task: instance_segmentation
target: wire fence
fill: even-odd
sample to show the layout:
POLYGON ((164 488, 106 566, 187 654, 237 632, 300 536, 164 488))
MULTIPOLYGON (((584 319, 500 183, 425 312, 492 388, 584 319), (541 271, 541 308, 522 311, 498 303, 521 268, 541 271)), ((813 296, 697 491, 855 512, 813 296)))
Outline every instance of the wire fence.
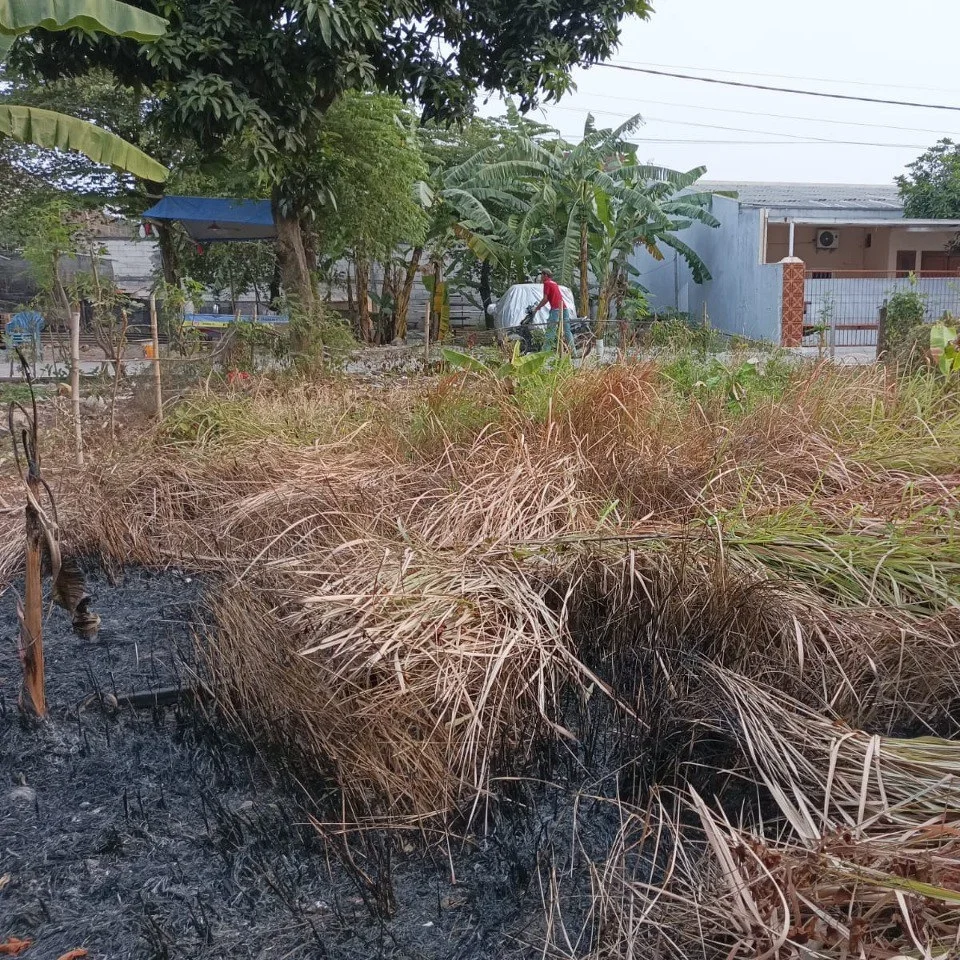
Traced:
POLYGON ((947 316, 960 316, 960 276, 922 276, 918 278, 892 273, 842 271, 824 272, 808 271, 805 284, 804 345, 827 345, 832 348, 876 348, 881 319, 892 298, 899 293, 916 293, 922 299, 926 322, 933 322, 947 316))

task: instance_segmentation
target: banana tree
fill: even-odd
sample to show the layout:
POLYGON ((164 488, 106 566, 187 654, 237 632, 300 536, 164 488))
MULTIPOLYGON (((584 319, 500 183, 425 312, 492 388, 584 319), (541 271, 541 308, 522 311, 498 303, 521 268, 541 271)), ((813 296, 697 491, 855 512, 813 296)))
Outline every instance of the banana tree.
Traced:
POLYGON ((601 338, 613 305, 620 306, 626 291, 629 274, 636 272, 629 258, 638 247, 643 247, 655 260, 663 260, 663 246, 673 248, 685 259, 696 282, 701 283, 710 279, 709 269, 697 253, 676 236, 696 221, 710 227, 719 227, 719 222, 710 211, 711 195, 706 193, 686 193, 706 171, 702 166, 683 173, 663 168, 629 162, 622 165, 618 173, 618 182, 610 193, 598 196, 595 209, 597 226, 592 245, 592 269, 599 288, 597 311, 597 335, 601 338))
MULTIPOLYGON (((55 596, 63 594, 60 559, 55 526, 49 523, 40 504, 42 487, 49 491, 39 472, 36 401, 29 413, 14 403, 10 405, 8 422, 17 465, 26 486, 27 504, 25 511, 26 551, 26 580, 21 622, 21 653, 24 670, 24 706, 39 717, 46 715, 45 675, 42 627, 41 556, 44 539, 53 569, 55 596), (15 422, 21 413, 26 425, 15 422)), ((146 41, 161 37, 166 29, 166 21, 117 0, 0 0, 0 62, 6 58, 17 38, 36 29, 99 32, 146 41)), ((155 182, 166 180, 168 170, 131 144, 93 124, 55 112, 23 106, 0 104, 0 134, 43 148, 76 150, 95 161, 155 182)), ((78 420, 78 381, 76 361, 72 375, 75 416, 78 420)), ((29 373, 24 362, 24 371, 29 384, 29 373)))
POLYGON ((519 146, 510 157, 503 157, 503 147, 495 146, 481 150, 464 162, 445 170, 435 170, 432 182, 421 182, 418 186, 419 199, 430 220, 426 245, 414 249, 409 263, 402 293, 404 325, 410 290, 424 252, 428 249, 433 274, 431 282, 434 291, 447 289, 444 274, 445 265, 456 250, 467 250, 481 263, 500 265, 507 263, 512 255, 511 233, 508 217, 522 215, 527 211, 530 177, 544 169, 533 156, 534 151, 519 146))
MULTIPOLYGON (((76 29, 107 34, 146 42, 162 37, 166 31, 166 21, 134 6, 114 0, 0 0, 0 60, 5 60, 17 38, 36 30, 58 31, 76 29)), ((167 169, 130 143, 94 124, 56 112, 27 106, 0 104, 0 134, 42 148, 78 151, 94 161, 149 181, 162 182, 168 178, 167 169)))
POLYGON ((543 151, 546 170, 535 205, 539 219, 552 219, 558 243, 555 250, 555 263, 562 283, 572 286, 576 267, 579 284, 579 308, 581 315, 587 316, 589 311, 590 236, 597 223, 598 209, 621 185, 619 173, 624 159, 632 156, 636 147, 626 142, 625 137, 641 123, 641 115, 635 115, 615 129, 597 129, 593 116, 588 114, 581 142, 572 146, 559 139, 543 151))

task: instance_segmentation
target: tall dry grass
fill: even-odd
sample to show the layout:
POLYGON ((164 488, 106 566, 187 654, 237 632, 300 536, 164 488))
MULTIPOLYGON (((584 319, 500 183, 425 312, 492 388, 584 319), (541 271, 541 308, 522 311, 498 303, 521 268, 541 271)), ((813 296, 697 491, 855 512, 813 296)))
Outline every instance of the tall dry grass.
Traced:
MULTIPOLYGON (((932 379, 893 380, 883 370, 807 366, 746 401, 696 387, 679 392, 656 364, 625 364, 548 381, 536 397, 462 377, 370 391, 352 385, 262 386, 250 396, 199 394, 185 400, 160 432, 79 472, 64 468, 58 476, 65 544, 114 564, 182 565, 211 576, 210 633, 203 646, 205 676, 226 715, 264 749, 280 749, 336 784, 357 816, 443 821, 490 811, 521 781, 555 776, 558 763, 623 811, 620 837, 594 869, 596 894, 589 936, 597 957, 800 955, 803 942, 832 958, 866 940, 838 918, 836 906, 886 917, 931 893, 899 887, 878 908, 850 878, 877 850, 872 874, 892 875, 887 853, 894 808, 914 810, 917 833, 903 839, 907 869, 919 871, 935 840, 933 804, 954 802, 937 778, 955 777, 951 742, 923 743, 910 737, 958 734, 960 552, 953 529, 957 506, 960 404, 932 379), (858 849, 834 872, 836 832, 859 826, 858 849)), ((16 514, 1 513, 0 582, 17 570, 16 514)), ((950 911, 923 906, 929 944, 940 943, 950 911)), ((952 833, 945 831, 942 855, 953 864, 952 833)))

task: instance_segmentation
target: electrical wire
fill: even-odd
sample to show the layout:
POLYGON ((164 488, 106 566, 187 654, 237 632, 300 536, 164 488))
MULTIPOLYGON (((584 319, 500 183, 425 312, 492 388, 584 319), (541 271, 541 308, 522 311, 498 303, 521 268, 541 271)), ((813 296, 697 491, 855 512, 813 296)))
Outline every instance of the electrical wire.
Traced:
MULTIPOLYGON (((777 145, 818 146, 861 146, 873 148, 888 148, 909 150, 926 149, 915 145, 905 144, 835 141, 785 140, 735 140, 725 139, 639 138, 623 137, 624 142, 640 145, 647 144, 677 144, 759 146, 777 145)), ((582 133, 567 135, 560 133, 561 138, 570 143, 579 143, 582 139, 582 133)))
POLYGON ((595 64, 599 67, 623 71, 678 79, 689 80, 718 85, 838 100, 936 110, 960 112, 960 105, 933 104, 841 94, 781 87, 692 75, 624 65, 607 62, 595 64))
POLYGON ((956 94, 960 94, 960 90, 947 88, 882 83, 867 81, 803 76, 799 75, 755 72, 740 70, 729 70, 720 68, 646 62, 615 58, 609 62, 640 67, 651 67, 661 69, 706 71, 725 75, 797 80, 809 82, 859 86, 889 89, 897 89, 956 94))
MULTIPOLYGON (((920 128, 828 118, 781 114, 768 112, 717 107, 701 104, 694 104, 671 101, 652 100, 645 97, 625 97, 608 94, 592 93, 584 95, 592 100, 608 100, 642 105, 664 106, 695 110, 760 117, 774 119, 809 122, 907 132, 927 133, 940 136, 945 132, 941 129, 920 128)), ((628 118, 639 112, 625 113, 590 108, 593 112, 628 118)), ((574 109, 552 105, 550 109, 574 109)))
MULTIPOLYGON (((655 117, 644 117, 645 121, 710 129, 731 132, 760 134, 764 135, 788 137, 793 140, 806 142, 850 146, 902 147, 912 149, 925 149, 924 145, 904 144, 877 143, 858 141, 839 140, 802 134, 793 134, 781 131, 771 131, 694 122, 655 117)), ((576 108, 555 106, 551 109, 580 113, 584 112, 576 108)), ((632 116, 598 109, 597 113, 615 116, 632 116)))

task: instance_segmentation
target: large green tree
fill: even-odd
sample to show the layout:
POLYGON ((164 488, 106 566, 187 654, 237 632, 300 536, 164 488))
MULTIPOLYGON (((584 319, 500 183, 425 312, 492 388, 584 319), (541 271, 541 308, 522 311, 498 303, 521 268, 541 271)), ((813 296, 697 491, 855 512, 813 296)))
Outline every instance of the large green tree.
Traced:
POLYGON ((534 0, 521 4, 508 0, 347 0, 333 4, 316 0, 140 0, 140 6, 170 18, 168 35, 145 50, 122 39, 84 35, 65 38, 36 34, 19 50, 20 62, 48 77, 83 73, 96 66, 109 68, 124 85, 144 86, 157 94, 155 117, 212 152, 242 131, 254 134, 250 155, 271 178, 287 292, 309 310, 315 298, 302 231, 326 196, 310 179, 309 148, 322 115, 343 91, 374 86, 420 104, 426 116, 450 121, 468 115, 480 90, 506 92, 518 96, 523 109, 563 93, 571 86, 570 68, 603 60, 616 48, 623 16, 649 16, 648 0, 534 0))
POLYGON ((943 139, 908 166, 908 173, 896 179, 905 206, 904 213, 908 218, 933 219, 960 219, 960 145, 949 139, 943 139))

